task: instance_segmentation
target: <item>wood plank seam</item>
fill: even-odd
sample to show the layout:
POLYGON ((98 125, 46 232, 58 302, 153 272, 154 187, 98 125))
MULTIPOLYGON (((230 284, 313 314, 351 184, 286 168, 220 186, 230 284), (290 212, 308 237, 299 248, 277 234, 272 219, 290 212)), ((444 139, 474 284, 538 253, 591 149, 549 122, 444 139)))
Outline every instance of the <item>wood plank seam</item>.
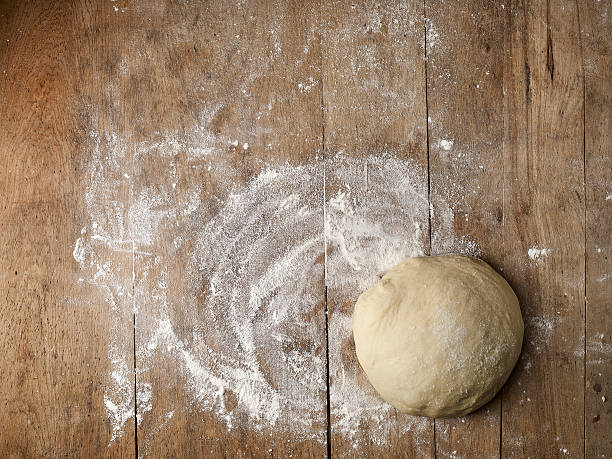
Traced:
POLYGON ((330 386, 329 356, 329 318, 328 309, 327 290, 327 286, 324 287, 325 307, 325 329, 326 351, 326 380, 327 384, 326 399, 326 408, 327 430, 327 455, 328 459, 331 458, 331 425, 330 386))
MULTIPOLYGON (((329 308, 327 290, 327 235, 324 227, 323 229, 324 249, 324 303, 325 325, 325 346, 326 368, 326 420, 327 424, 326 428, 327 454, 327 459, 331 458, 331 401, 330 378, 329 338, 329 308)), ((325 228, 326 214, 326 158, 325 129, 326 127, 324 91, 324 79, 322 73, 319 84, 320 96, 321 130, 321 153, 323 164, 323 200, 322 204, 323 208, 323 225, 325 228)), ((323 66, 323 52, 319 53, 319 67, 322 72, 323 66)), ((322 34, 319 32, 319 46, 322 50, 322 34)), ((319 1, 318 8, 318 14, 320 19, 322 9, 319 1)))
MULTIPOLYGON (((505 65, 501 65, 501 73, 502 91, 501 100, 502 104, 501 111, 502 115, 501 120, 502 127, 501 131, 502 153, 501 167, 502 171, 501 185, 502 189, 502 213, 501 232, 502 246, 501 263, 502 271, 505 264, 505 257, 506 253, 505 240, 505 223, 506 219, 505 196, 505 162, 504 158, 505 144, 505 104, 506 100, 504 83, 505 79, 505 65)), ((499 392, 499 458, 502 459, 503 449, 503 396, 504 388, 503 385, 499 392)), ((505 45, 506 25, 505 17, 502 21, 502 53, 506 53, 505 45)), ((507 13, 510 9, 504 10, 507 13)))
MULTIPOLYGON (((580 61, 583 83, 582 87, 583 93, 582 101, 583 103, 583 136, 582 140, 583 156, 583 189, 584 199, 583 203, 584 233, 584 270, 583 274, 584 292, 584 298, 583 351, 584 351, 583 358, 583 457, 586 457, 586 374, 586 350, 587 328, 587 230, 587 208, 586 204, 587 198, 586 169, 586 80, 582 34, 582 29, 580 17, 580 9, 578 4, 578 0, 575 1, 577 21, 580 61)), ((551 81, 553 77, 554 64, 551 71, 551 81)), ((547 17, 549 12, 548 10, 549 2, 547 2, 547 17)), ((548 36, 550 40, 550 29, 548 29, 548 36)))
MULTIPOLYGON (((501 184, 502 190, 502 212, 501 233, 502 245, 501 264, 502 270, 505 263, 505 193, 505 163, 504 159, 505 143, 505 90, 504 86, 505 76, 505 65, 501 65, 502 96, 501 99, 502 104, 501 111, 502 115, 501 118, 502 130, 501 128, 502 158, 501 164, 502 174, 501 184)), ((503 445, 503 395, 504 389, 503 385, 499 392, 499 458, 502 459, 503 445)), ((505 55, 505 51, 506 20, 502 19, 502 29, 501 33, 502 39, 502 50, 505 55)))
MULTIPOLYGON (((426 128, 426 147, 427 169, 427 191, 428 213, 428 255, 431 255, 432 249, 432 215, 431 192, 430 156, 430 143, 429 120, 428 86, 427 53, 427 23, 426 0, 423 0, 423 11, 424 57, 425 91, 425 112, 426 118, 425 122, 426 128)), ((434 451, 434 458, 437 458, 436 435, 436 420, 434 417, 433 422, 433 437, 432 439, 434 451)))
MULTIPOLYGON (((133 372, 134 402, 134 450, 135 458, 138 459, 139 455, 138 440, 138 398, 139 394, 137 384, 137 368, 136 325, 136 273, 136 248, 135 241, 134 226, 130 224, 131 251, 132 250, 131 258, 132 266, 132 303, 133 335, 133 372)), ((137 173, 134 160, 136 153, 135 146, 130 149, 131 156, 130 161, 131 177, 137 177, 137 173)), ((130 182, 128 207, 132 208, 136 200, 134 194, 134 178, 130 182)), ((131 23, 132 16, 130 14, 127 19, 128 23, 131 23)), ((133 24, 128 25, 133 26, 133 24)))
POLYGON ((583 136, 582 140, 583 156, 583 192, 584 196, 583 207, 584 212, 583 216, 584 220, 584 271, 583 275, 584 291, 584 296, 583 355, 583 457, 586 458, 586 373, 586 366, 587 314, 587 208, 586 204, 587 200, 586 166, 586 80, 582 34, 582 29, 580 17, 580 9, 578 4, 578 0, 575 0, 578 30, 578 36, 580 56, 580 61, 583 83, 583 99, 583 136))
MULTIPOLYGON (((430 144, 429 121, 428 87, 427 53, 427 23, 426 4, 426 0, 423 0, 423 8, 424 22, 423 26, 424 40, 424 60, 425 82, 425 94, 426 126, 427 170, 427 185, 428 205, 429 239, 428 246, 429 254, 431 255, 432 220, 431 217, 431 192, 430 169, 430 144)), ((435 434, 435 419, 434 421, 434 436, 435 434)), ((434 444, 435 442, 435 435, 434 437, 434 444)))
POLYGON ((585 365, 584 416, 584 439, 585 457, 609 457, 612 444, 609 440, 611 409, 605 405, 607 398, 601 396, 610 390, 610 331, 612 327, 610 311, 612 293, 610 281, 610 258, 609 251, 612 246, 608 222, 612 221, 609 201, 611 197, 608 187, 611 182, 612 160, 610 153, 610 77, 611 22, 609 16, 610 2, 576 2, 578 9, 578 20, 580 32, 577 36, 581 52, 583 80, 584 152, 585 161, 584 174, 586 244, 585 249, 585 294, 584 361, 585 365))

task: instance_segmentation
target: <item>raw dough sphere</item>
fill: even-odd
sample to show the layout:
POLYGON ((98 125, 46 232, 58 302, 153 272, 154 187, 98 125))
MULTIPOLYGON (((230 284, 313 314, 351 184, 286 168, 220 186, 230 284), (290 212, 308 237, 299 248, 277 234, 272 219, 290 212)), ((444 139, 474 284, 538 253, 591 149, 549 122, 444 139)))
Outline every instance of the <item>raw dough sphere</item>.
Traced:
POLYGON ((372 288, 361 295, 356 303, 353 320, 353 330, 357 357, 373 386, 387 402, 405 413, 435 417, 460 416, 472 412, 492 399, 508 378, 520 355, 524 327, 518 300, 508 283, 486 263, 480 260, 460 255, 410 258, 395 266, 372 288))

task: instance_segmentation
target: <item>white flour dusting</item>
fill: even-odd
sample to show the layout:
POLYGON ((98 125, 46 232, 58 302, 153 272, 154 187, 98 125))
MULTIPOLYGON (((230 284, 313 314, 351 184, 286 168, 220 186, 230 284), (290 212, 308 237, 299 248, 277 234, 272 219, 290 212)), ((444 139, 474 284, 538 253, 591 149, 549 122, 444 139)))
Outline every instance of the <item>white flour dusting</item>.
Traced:
POLYGON ((546 257, 550 254, 550 249, 544 248, 539 248, 534 246, 528 250, 528 255, 532 260, 536 260, 541 258, 546 257))
POLYGON ((428 49, 432 49, 440 45, 441 41, 440 39, 440 35, 434 23, 430 19, 426 19, 426 31, 427 39, 426 41, 428 49))
POLYGON ((191 228, 184 237, 191 238, 195 245, 187 267, 191 298, 186 301, 197 303, 196 295, 202 293, 207 296, 206 306, 193 330, 196 336, 189 349, 178 349, 190 378, 189 389, 205 408, 217 412, 231 429, 236 414, 247 414, 252 427, 260 430, 281 424, 295 436, 324 440, 325 358, 322 306, 323 292, 323 240, 322 177, 320 164, 297 167, 287 166, 265 169, 243 189, 230 194, 217 215, 200 227, 191 228), (236 400, 236 407, 227 406, 225 400, 229 397, 236 400), (207 291, 199 292, 202 284, 208 284, 207 291))
MULTIPOLYGON (((528 329, 527 337, 529 345, 533 347, 533 352, 537 353, 541 351, 541 347, 546 345, 553 334, 562 322, 560 315, 541 315, 537 316, 529 316, 525 318, 526 325, 528 329)), ((529 356, 525 355, 525 359, 529 356)))
POLYGON ((83 239, 79 237, 76 241, 75 246, 73 252, 73 256, 76 261, 80 264, 84 262, 84 254, 83 239))
POLYGON ((449 151, 453 146, 454 142, 451 138, 450 140, 444 139, 440 139, 438 143, 439 147, 444 150, 449 151))
MULTIPOLYGON (((99 137, 92 133, 93 153, 87 165, 86 200, 91 219, 75 244, 74 257, 81 267, 84 282, 97 286, 114 312, 115 323, 108 352, 112 368, 104 400, 115 439, 134 415, 132 362, 129 353, 121 347, 122 323, 146 304, 147 322, 152 328, 137 335, 137 373, 138 424, 155 409, 155 385, 148 375, 160 358, 174 362, 196 407, 215 414, 231 429, 238 427, 260 430, 282 428, 295 437, 325 442, 325 331, 323 298, 325 265, 330 297, 355 299, 357 294, 374 283, 379 276, 404 257, 426 253, 428 207, 424 176, 411 162, 384 154, 359 160, 342 155, 300 166, 266 166, 259 174, 224 198, 216 198, 217 213, 206 212, 201 182, 183 180, 172 159, 179 151, 188 151, 195 165, 208 158, 205 170, 213 168, 220 181, 228 183, 235 172, 206 144, 205 149, 170 138, 137 146, 131 159, 117 136, 99 137), (168 264, 176 252, 188 246, 183 295, 169 295, 169 271, 160 267, 168 264), (151 164, 166 161, 169 170, 138 188, 127 178, 151 164), (189 334, 179 333, 173 315, 176 309, 193 318, 189 334), (161 238, 172 241, 170 248, 163 245, 161 238), (129 285, 135 281, 135 298, 129 285), (132 255, 137 266, 132 272, 132 255)), ((335 432, 354 438, 363 422, 371 426, 370 437, 374 442, 385 443, 393 426, 387 419, 392 409, 359 380, 359 368, 343 363, 342 349, 351 339, 350 315, 337 308, 329 320, 330 353, 332 378, 331 401, 335 432)), ((400 426, 404 431, 427 428, 424 421, 410 418, 400 426)), ((452 227, 453 214, 447 207, 435 210, 452 227)))
POLYGON ((80 265, 79 282, 93 286, 102 297, 111 310, 111 321, 109 333, 108 359, 110 364, 110 372, 104 398, 104 405, 112 426, 111 442, 121 434, 126 422, 134 416, 133 381, 133 364, 130 353, 131 342, 129 322, 131 318, 133 305, 132 285, 133 277, 131 260, 133 247, 126 224, 127 210, 125 204, 120 199, 120 194, 124 192, 121 185, 124 180, 121 164, 126 158, 125 147, 115 135, 101 137, 91 131, 91 155, 88 161, 84 179, 86 188, 85 200, 88 208, 90 219, 82 230, 73 250, 73 257, 80 265))

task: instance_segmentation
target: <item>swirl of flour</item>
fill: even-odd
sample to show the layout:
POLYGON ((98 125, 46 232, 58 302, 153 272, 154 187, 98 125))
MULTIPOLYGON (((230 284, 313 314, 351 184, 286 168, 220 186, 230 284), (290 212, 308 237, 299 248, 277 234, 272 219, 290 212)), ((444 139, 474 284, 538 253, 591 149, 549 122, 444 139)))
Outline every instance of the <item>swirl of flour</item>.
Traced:
POLYGON ((255 428, 272 427, 283 418, 296 434, 306 429, 316 436, 325 434, 312 429, 315 424, 323 426, 325 422, 325 363, 323 300, 324 296, 322 176, 320 165, 294 167, 290 166, 264 170, 242 190, 230 195, 218 214, 200 231, 189 265, 192 286, 207 284, 206 304, 199 321, 201 341, 194 341, 192 351, 211 378, 198 382, 198 386, 210 387, 207 395, 224 393, 225 397, 214 396, 205 400, 230 420, 224 400, 230 390, 237 401, 236 410, 247 412, 255 428))
MULTIPOLYGON (((225 401, 230 391, 237 400, 235 411, 247 413, 256 429, 281 423, 295 434, 323 439, 325 375, 325 325, 322 320, 323 276, 332 295, 354 301, 359 293, 376 282, 378 276, 404 258, 426 253, 428 209, 425 181, 411 162, 388 155, 357 159, 340 154, 333 158, 304 166, 286 166, 264 170, 241 190, 230 195, 219 212, 200 233, 189 266, 192 286, 207 285, 206 305, 199 322, 201 341, 193 341, 191 351, 201 366, 192 372, 201 402, 218 412, 231 427, 233 416, 225 401)), ((357 383, 357 368, 345 366, 339 349, 350 339, 350 316, 337 309, 331 314, 329 336, 332 380, 331 397, 336 431, 353 437, 363 419, 378 428, 369 434, 384 442, 386 428, 381 421, 389 409, 377 396, 357 383)), ((441 208, 441 216, 452 216, 448 208, 441 208)))
MULTIPOLYGON (((388 442, 390 425, 385 421, 390 408, 359 380, 361 370, 341 354, 351 340, 350 311, 339 306, 354 303, 359 293, 374 284, 379 276, 403 258, 426 253, 429 211, 426 180, 416 164, 387 153, 354 159, 344 154, 302 165, 266 166, 242 187, 236 186, 226 198, 214 199, 214 215, 207 217, 211 199, 203 199, 201 182, 184 180, 173 160, 175 152, 185 148, 172 140, 140 145, 132 170, 148 170, 149 162, 166 167, 171 174, 151 177, 145 182, 131 182, 130 200, 121 200, 119 184, 130 180, 125 171, 131 160, 116 138, 97 139, 86 182, 90 222, 75 243, 74 258, 81 266, 84 283, 99 288, 116 315, 117 330, 132 311, 138 316, 146 309, 137 350, 137 394, 139 418, 153 415, 156 396, 155 370, 162 359, 178 366, 196 408, 216 414, 230 428, 263 430, 281 427, 295 438, 326 441, 326 359, 325 288, 331 303, 329 321, 330 394, 333 432, 357 439, 360 426, 367 425, 369 438, 378 443, 388 442), (169 272, 161 267, 172 265, 180 247, 184 274, 182 296, 169 287, 169 272), (136 294, 132 297, 127 270, 132 268, 114 263, 116 252, 133 252, 139 273, 131 272, 136 294), (190 318, 187 323, 171 313, 190 318), (108 208, 109 195, 115 207, 108 208)), ((114 369, 104 398, 113 426, 113 438, 120 435, 127 420, 133 415, 129 363, 119 349, 124 345, 112 337, 109 354, 114 369)), ((221 156, 189 147, 195 166, 209 161, 219 181, 230 184, 236 172, 221 156)), ((443 203, 435 210, 444 234, 452 235, 453 214, 443 203)), ((421 423, 410 419, 399 430, 422 428, 421 423)))

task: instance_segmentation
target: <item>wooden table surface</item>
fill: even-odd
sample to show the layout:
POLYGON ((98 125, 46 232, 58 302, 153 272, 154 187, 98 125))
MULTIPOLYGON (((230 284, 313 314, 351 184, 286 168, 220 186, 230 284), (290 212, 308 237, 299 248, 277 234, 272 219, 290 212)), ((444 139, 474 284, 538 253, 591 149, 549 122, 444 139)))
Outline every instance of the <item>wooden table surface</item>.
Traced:
POLYGON ((609 1, 391 1, 69 1, 0 2, 0 417, 1 457, 312 457, 612 457, 612 243, 611 6, 609 1), (505 276, 520 299, 526 327, 523 354, 508 383, 492 402, 466 418, 429 420, 399 414, 376 396, 356 362, 350 331, 351 310, 356 297, 395 256, 415 251, 426 254, 460 252, 480 256, 505 276))

